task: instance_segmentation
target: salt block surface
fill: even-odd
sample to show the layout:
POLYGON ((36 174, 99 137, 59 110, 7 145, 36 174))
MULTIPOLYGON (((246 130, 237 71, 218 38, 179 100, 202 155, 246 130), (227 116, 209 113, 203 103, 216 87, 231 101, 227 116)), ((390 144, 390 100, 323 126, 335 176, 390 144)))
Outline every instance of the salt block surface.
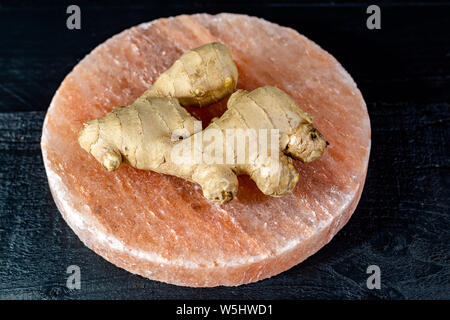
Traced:
MULTIPOLYGON (((367 171, 371 139, 369 118, 363 97, 351 77, 333 57, 313 42, 293 30, 254 17, 232 14, 207 15, 199 14, 158 20, 128 29, 100 45, 82 60, 64 80, 53 98, 44 123, 41 145, 49 183, 54 199, 66 222, 87 246, 117 266, 148 278, 178 285, 195 286, 239 285, 264 279, 289 269, 320 249, 347 223, 359 200, 367 171), (300 181, 291 195, 275 198, 263 195, 249 178, 240 176, 238 198, 225 205, 214 205, 205 200, 198 186, 178 178, 141 170, 124 165, 116 172, 106 172, 99 163, 78 145, 77 134, 85 121, 105 115, 115 106, 131 104, 185 51, 212 41, 222 42, 230 48, 239 70, 238 88, 249 90, 265 85, 276 86, 287 92, 305 110, 314 116, 316 126, 330 143, 323 156, 311 164, 294 163, 300 173, 300 181)), ((202 120, 204 128, 212 118, 221 115, 226 107, 226 100, 201 109, 188 109, 194 116, 202 120)))

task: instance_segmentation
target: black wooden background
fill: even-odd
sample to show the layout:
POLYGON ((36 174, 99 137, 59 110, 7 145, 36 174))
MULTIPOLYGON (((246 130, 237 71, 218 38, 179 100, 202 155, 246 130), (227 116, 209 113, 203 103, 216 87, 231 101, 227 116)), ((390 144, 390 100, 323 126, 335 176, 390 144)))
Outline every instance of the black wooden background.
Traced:
POLYGON ((66 28, 66 5, 58 1, 0 1, 0 298, 15 299, 319 299, 450 299, 450 217, 449 213, 450 197, 449 125, 450 117, 450 2, 444 2, 376 2, 381 8, 382 30, 368 30, 366 26, 366 9, 371 2, 309 2, 303 3, 242 1, 235 3, 231 0, 215 3, 206 0, 191 3, 167 0, 161 3, 88 1, 71 1, 81 7, 82 30, 71 31, 66 28), (128 27, 161 17, 198 12, 234 12, 250 14, 293 28, 313 40, 336 57, 355 79, 367 102, 372 126, 372 148, 367 180, 360 204, 351 220, 329 244, 305 262, 273 278, 245 286, 201 289, 179 287, 145 279, 115 267, 85 247, 61 218, 49 191, 39 145, 44 116, 53 95, 62 80, 78 61, 104 40, 128 27), (66 268, 70 265, 81 266, 81 290, 66 289, 66 268), (369 290, 366 285, 368 265, 378 265, 381 269, 381 290, 369 290))

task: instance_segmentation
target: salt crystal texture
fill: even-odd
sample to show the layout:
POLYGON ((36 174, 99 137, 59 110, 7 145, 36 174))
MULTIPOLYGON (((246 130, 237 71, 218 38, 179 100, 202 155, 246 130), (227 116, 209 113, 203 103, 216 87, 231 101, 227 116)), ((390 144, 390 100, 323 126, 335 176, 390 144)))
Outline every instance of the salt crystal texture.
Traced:
MULTIPOLYGON (((371 141, 369 119, 364 100, 351 77, 331 55, 297 32, 257 18, 233 14, 206 15, 200 14, 158 20, 129 29, 115 36, 99 46, 83 59, 65 79, 56 93, 46 116, 41 142, 44 161, 52 194, 65 220, 87 246, 117 266, 148 278, 179 285, 201 287, 250 283, 278 274, 301 262, 325 245, 348 221, 360 198, 367 169, 371 141), (323 156, 311 164, 295 163, 301 178, 292 195, 276 198, 263 195, 249 178, 240 176, 238 198, 221 207, 207 202, 197 186, 178 178, 147 171, 140 171, 124 164, 117 172, 107 172, 77 144, 77 134, 85 121, 104 115, 116 106, 130 104, 139 96, 185 51, 212 41, 220 41, 230 47, 239 71, 238 88, 251 90, 264 85, 277 86, 290 94, 302 108, 314 116, 316 126, 330 143, 323 156)), ((188 109, 192 114, 203 121, 204 127, 213 117, 222 115, 226 107, 226 100, 201 109, 188 109)))

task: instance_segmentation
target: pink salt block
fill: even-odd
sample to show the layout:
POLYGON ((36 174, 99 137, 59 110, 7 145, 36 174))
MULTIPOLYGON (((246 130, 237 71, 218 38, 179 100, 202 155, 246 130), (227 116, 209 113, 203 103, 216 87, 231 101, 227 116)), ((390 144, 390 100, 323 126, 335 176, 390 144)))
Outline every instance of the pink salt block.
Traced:
MULTIPOLYGON (((370 124, 365 102, 353 79, 334 58, 314 43, 295 31, 257 18, 233 14, 206 15, 200 14, 158 20, 131 28, 113 37, 99 46, 81 61, 65 79, 53 98, 44 123, 41 146, 49 184, 56 203, 67 223, 87 246, 115 265, 148 278, 178 285, 204 287, 223 285, 232 286, 253 282, 270 277, 291 268, 319 250, 347 223, 360 198, 367 170, 371 140, 370 124), (248 177, 240 177, 238 197, 226 205, 215 205, 205 200, 198 186, 175 177, 139 170, 123 164, 117 172, 108 172, 77 144, 77 134, 85 121, 105 115, 116 106, 130 104, 139 96, 185 51, 212 41, 222 42, 230 48, 239 70, 238 88, 249 90, 265 85, 277 86, 287 92, 306 111, 314 116, 316 126, 330 143, 323 156, 311 164, 294 163, 300 173, 300 181, 291 195, 275 198, 263 195, 248 177)), ((192 114, 203 120, 204 128, 211 118, 222 115, 226 107, 226 100, 201 109, 188 109, 192 114)))

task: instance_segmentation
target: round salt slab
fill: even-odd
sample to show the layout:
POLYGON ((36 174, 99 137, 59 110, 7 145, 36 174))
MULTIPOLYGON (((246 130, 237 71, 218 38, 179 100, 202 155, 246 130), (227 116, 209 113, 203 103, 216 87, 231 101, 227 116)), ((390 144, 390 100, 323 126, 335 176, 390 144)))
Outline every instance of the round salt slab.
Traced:
MULTIPOLYGON (((301 262, 324 246, 348 221, 360 198, 367 170, 371 140, 369 118, 363 97, 351 77, 333 57, 314 43, 295 31, 257 18, 233 14, 206 15, 200 14, 158 20, 131 28, 113 37, 99 46, 81 61, 65 79, 53 98, 44 123, 41 146, 49 184, 56 203, 67 223, 87 246, 115 265, 148 278, 178 285, 201 287, 224 285, 232 286, 253 282, 278 274, 301 262), (205 200, 198 186, 178 178, 147 171, 141 171, 124 164, 117 172, 108 172, 77 144, 77 134, 85 121, 105 115, 116 106, 130 104, 139 96, 185 51, 212 41, 222 42, 230 48, 239 70, 238 88, 249 90, 265 85, 277 86, 288 93, 306 111, 314 116, 316 126, 330 143, 323 156, 311 164, 295 163, 300 173, 300 181, 292 194, 281 198, 273 198, 262 194, 248 177, 240 177, 238 197, 226 205, 214 205, 205 200)), ((206 126, 212 117, 221 115, 226 107, 226 100, 203 109, 188 109, 206 126)))

